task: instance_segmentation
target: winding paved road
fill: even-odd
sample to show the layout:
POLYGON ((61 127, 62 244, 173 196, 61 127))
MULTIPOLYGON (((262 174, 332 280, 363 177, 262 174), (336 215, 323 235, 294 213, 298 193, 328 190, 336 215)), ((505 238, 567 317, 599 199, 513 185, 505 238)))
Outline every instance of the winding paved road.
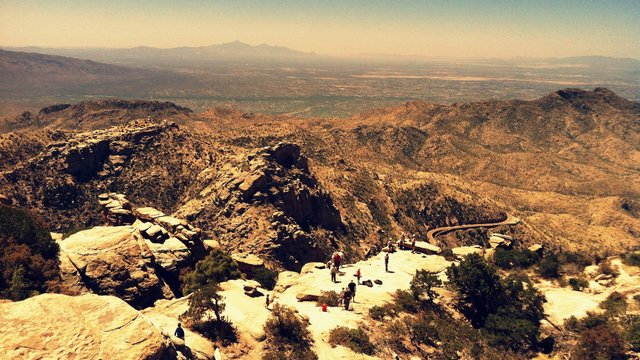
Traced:
POLYGON ((483 227, 495 227, 503 225, 515 225, 519 223, 520 219, 510 214, 507 214, 507 218, 503 221, 494 223, 474 224, 470 224, 454 226, 444 227, 435 228, 427 232, 427 238, 429 242, 434 245, 436 244, 435 237, 442 234, 447 233, 451 231, 483 227))

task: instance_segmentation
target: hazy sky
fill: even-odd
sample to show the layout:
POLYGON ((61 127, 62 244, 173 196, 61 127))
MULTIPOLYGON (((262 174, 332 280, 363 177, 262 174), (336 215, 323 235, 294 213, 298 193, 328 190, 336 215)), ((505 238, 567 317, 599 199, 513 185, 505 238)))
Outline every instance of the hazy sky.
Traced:
POLYGON ((142 45, 159 47, 202 46, 238 40, 252 44, 266 43, 330 55, 369 53, 413 54, 438 57, 506 57, 525 56, 542 57, 588 55, 599 55, 640 58, 640 0, 614 1, 541 0, 517 1, 402 1, 266 0, 262 1, 132 0, 97 1, 93 0, 0 0, 0 46, 97 47, 130 47, 142 45))

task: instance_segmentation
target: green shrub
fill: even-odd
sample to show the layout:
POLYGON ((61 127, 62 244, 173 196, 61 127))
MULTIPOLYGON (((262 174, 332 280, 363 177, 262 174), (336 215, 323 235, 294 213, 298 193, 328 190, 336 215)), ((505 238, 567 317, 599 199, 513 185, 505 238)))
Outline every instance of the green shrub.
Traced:
POLYGON ((394 304, 386 304, 382 306, 373 305, 369 310, 369 315, 372 319, 377 320, 381 320, 386 316, 395 316, 394 308, 394 304))
POLYGON ((322 306, 323 304, 327 304, 327 306, 334 307, 338 307, 340 304, 340 296, 337 292, 333 291, 323 291, 317 301, 317 306, 322 306))
POLYGON ((521 352, 527 350, 535 343, 539 330, 540 322, 544 315, 543 304, 545 299, 530 282, 527 277, 517 274, 512 275, 503 280, 498 276, 495 268, 488 264, 479 255, 475 254, 466 257, 458 266, 452 265, 447 272, 450 281, 459 292, 461 297, 457 306, 476 328, 480 328, 490 342, 505 349, 521 352))
POLYGON ((312 338, 306 323, 302 321, 292 309, 275 303, 271 312, 271 316, 265 323, 264 328, 267 339, 269 350, 263 354, 263 359, 281 359, 285 358, 293 360, 313 360, 317 359, 317 355, 311 350, 312 338))
POLYGON ((365 331, 361 328, 355 329, 351 329, 344 327, 338 327, 333 329, 332 329, 329 335, 329 344, 332 346, 341 345, 346 347, 357 353, 360 353, 368 355, 374 355, 374 347, 365 331))
POLYGON ((241 275, 234 260, 230 256, 219 249, 214 249, 203 259, 196 263, 195 269, 184 277, 183 293, 187 294, 193 292, 198 289, 212 283, 216 284, 227 280, 239 278, 241 275))
POLYGON ((459 309, 471 322, 476 327, 482 327, 488 315, 496 312, 497 308, 502 304, 504 289, 495 268, 485 262, 483 258, 476 254, 471 254, 461 261, 458 266, 453 265, 447 269, 447 275, 451 285, 455 287, 460 294, 460 300, 458 304, 459 309))
POLYGON ((434 288, 442 285, 442 283, 438 277, 430 273, 425 270, 417 270, 416 273, 410 283, 410 289, 413 295, 415 300, 420 301, 426 301, 427 304, 432 305, 434 304, 434 300, 439 296, 435 291, 434 288))
POLYGON ((278 273, 270 269, 261 267, 254 271, 253 276, 256 281, 261 284, 262 287, 269 290, 273 290, 276 284, 278 273))
POLYGON ((625 353, 625 346, 623 338, 614 326, 607 324, 600 324, 592 328, 584 330, 581 334, 574 353, 575 359, 580 360, 605 359, 610 359, 614 360, 626 358, 625 353))
POLYGON ((609 261, 605 260, 600 263, 599 268, 601 273, 606 275, 617 276, 619 275, 619 272, 613 267, 609 261))
POLYGON ((569 285, 571 286, 573 290, 577 291, 581 291, 584 289, 589 287, 589 283, 586 279, 578 278, 570 278, 568 281, 569 285))
POLYGON ((50 287, 50 283, 58 277, 59 269, 58 254, 60 246, 53 240, 41 221, 27 211, 0 205, 0 297, 15 300, 20 300, 47 291, 50 287))
POLYGON ((613 316, 623 314, 627 309, 628 305, 626 299, 624 295, 618 292, 612 292, 604 301, 599 304, 600 307, 606 311, 609 315, 613 316))
POLYGON ((582 253, 578 252, 572 252, 569 251, 558 254, 558 258, 560 262, 565 264, 569 263, 577 265, 583 270, 583 268, 592 264, 592 260, 587 256, 582 253))
POLYGON ((417 313, 421 307, 420 301, 416 300, 411 292, 404 290, 397 290, 393 296, 394 298, 394 303, 395 307, 398 312, 417 313))
POLYGON ((214 283, 210 283, 194 291, 189 299, 189 309, 179 318, 184 321, 194 330, 213 341, 221 341, 225 343, 237 342, 237 337, 236 332, 233 326, 223 314, 225 308, 225 304, 223 298, 218 292, 220 290, 218 285, 214 283))
POLYGON ((625 336, 626 334, 626 339, 632 351, 640 352, 640 315, 636 315, 630 317, 629 321, 626 327, 625 336))
POLYGON ((407 326, 403 320, 399 319, 395 319, 385 324, 383 331, 384 336, 385 334, 384 342, 391 348, 396 351, 401 352, 405 352, 406 348, 404 343, 407 338, 409 334, 409 330, 407 326))
POLYGON ((640 294, 637 294, 633 296, 633 299, 636 301, 637 305, 640 305, 640 294))
POLYGON ((527 249, 516 249, 508 250, 501 248, 497 248, 493 256, 494 263, 498 267, 504 269, 523 268, 527 268, 539 262, 541 257, 538 254, 527 249))
POLYGON ((640 266, 640 252, 632 252, 625 256, 623 261, 625 265, 634 266, 640 266))
POLYGON ((430 346, 435 346, 437 341, 440 340, 439 336, 438 331, 432 323, 433 319, 425 314, 423 314, 412 321, 411 321, 409 325, 411 336, 412 341, 416 343, 421 343, 430 346))
POLYGON ((542 277, 547 278, 558 278, 560 275, 560 262, 558 258, 555 254, 551 254, 546 256, 539 262, 538 267, 538 272, 542 277))

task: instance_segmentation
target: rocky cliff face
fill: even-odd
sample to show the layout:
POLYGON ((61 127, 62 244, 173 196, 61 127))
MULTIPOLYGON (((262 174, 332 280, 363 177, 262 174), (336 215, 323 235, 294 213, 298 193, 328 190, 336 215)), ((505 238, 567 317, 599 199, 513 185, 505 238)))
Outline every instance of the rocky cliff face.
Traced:
POLYGON ((225 245, 237 251, 258 252, 271 257, 288 268, 299 268, 304 262, 324 259, 328 254, 333 235, 345 230, 340 214, 328 193, 323 190, 309 170, 307 157, 302 156, 300 146, 293 144, 282 143, 241 154, 227 161, 217 169, 208 169, 201 173, 196 183, 192 186, 189 200, 175 213, 210 229, 211 233, 225 245), (324 236, 316 236, 324 231, 324 236))

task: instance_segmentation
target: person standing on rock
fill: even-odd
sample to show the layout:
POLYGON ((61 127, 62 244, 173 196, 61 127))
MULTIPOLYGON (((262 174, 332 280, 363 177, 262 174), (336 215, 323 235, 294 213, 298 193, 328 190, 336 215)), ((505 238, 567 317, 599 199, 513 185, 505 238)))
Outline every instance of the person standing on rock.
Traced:
POLYGON ((355 284, 352 279, 348 285, 349 291, 350 291, 352 295, 353 301, 355 303, 356 288, 356 284, 355 284))
POLYGON ((358 286, 361 282, 360 283, 361 276, 361 272, 360 268, 358 268, 356 274, 356 279, 357 277, 358 286))
POLYGON ((389 257, 389 253, 386 253, 384 259, 385 267, 385 271, 388 272, 389 257))
POLYGON ((331 268, 330 275, 331 273, 331 280, 334 284, 335 283, 337 282, 336 278, 338 271, 338 269, 336 265, 333 265, 331 268))
POLYGON ((185 333, 183 327, 182 329, 181 323, 178 323, 177 327, 174 333, 175 336, 183 340, 185 339, 185 333))

